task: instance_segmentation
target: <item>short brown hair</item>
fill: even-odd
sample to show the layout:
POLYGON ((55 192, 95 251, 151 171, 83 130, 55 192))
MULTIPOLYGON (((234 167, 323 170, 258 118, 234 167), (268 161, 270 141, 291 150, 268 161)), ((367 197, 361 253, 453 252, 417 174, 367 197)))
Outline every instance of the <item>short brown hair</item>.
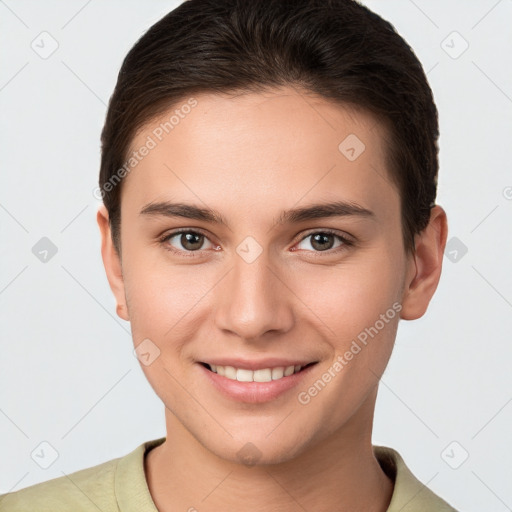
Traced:
POLYGON ((186 0, 156 23, 140 38, 125 57, 109 105, 101 137, 102 149, 99 183, 102 198, 109 214, 114 246, 120 254, 120 205, 122 184, 112 182, 126 161, 131 143, 137 131, 147 123, 190 95, 200 93, 257 92, 280 86, 296 86, 343 105, 352 105, 370 112, 387 127, 386 156, 387 169, 400 194, 403 240, 406 251, 414 253, 414 236, 425 228, 429 221, 431 207, 435 204, 438 168, 438 114, 426 76, 416 55, 392 25, 355 0, 186 0))

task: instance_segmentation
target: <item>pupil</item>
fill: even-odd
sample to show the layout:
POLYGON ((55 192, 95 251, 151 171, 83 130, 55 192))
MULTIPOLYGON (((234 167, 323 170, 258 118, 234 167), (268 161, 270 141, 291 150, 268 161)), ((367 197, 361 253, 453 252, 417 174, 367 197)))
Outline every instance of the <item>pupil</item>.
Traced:
POLYGON ((191 250, 199 248, 197 246, 197 244, 200 248, 202 240, 201 239, 203 235, 199 234, 191 233, 184 233, 186 234, 182 234, 182 243, 183 247, 184 247, 191 250), (196 239, 195 241, 193 240, 196 239))
POLYGON ((326 250, 331 248, 333 244, 332 241, 332 235, 324 233, 318 233, 313 236, 312 246, 320 250, 326 250), (320 240, 320 244, 319 247, 315 246, 320 240), (329 245, 328 240, 330 238, 331 238, 331 242, 329 245), (328 246, 325 245, 326 241, 328 246))

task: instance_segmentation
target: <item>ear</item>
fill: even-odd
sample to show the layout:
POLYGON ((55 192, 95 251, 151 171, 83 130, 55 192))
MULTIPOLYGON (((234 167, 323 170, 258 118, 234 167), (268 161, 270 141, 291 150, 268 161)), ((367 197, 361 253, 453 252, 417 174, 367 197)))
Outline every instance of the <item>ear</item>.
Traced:
POLYGON ((97 222, 100 230, 102 243, 101 244, 101 250, 102 258, 108 281, 117 303, 116 311, 119 317, 129 322, 128 308, 127 310, 124 282, 120 257, 115 248, 112 241, 111 230, 109 223, 109 216, 106 207, 102 204, 99 208, 97 214, 97 222))
POLYGON ((414 255, 410 255, 409 270, 405 284, 402 300, 401 318, 407 320, 414 320, 423 316, 434 293, 437 288, 441 273, 448 228, 446 212, 437 204, 431 210, 430 221, 426 228, 414 238, 416 250, 414 255))

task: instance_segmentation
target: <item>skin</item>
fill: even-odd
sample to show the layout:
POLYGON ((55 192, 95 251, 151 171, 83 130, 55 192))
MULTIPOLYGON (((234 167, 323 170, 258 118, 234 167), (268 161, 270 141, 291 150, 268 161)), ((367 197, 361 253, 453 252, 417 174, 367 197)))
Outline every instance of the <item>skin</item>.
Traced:
MULTIPOLYGON (((100 207, 97 216, 102 238, 102 257, 120 317, 131 322, 135 347, 148 337, 161 352, 149 366, 140 365, 153 388, 165 405, 167 440, 148 454, 144 465, 150 491, 158 510, 240 511, 325 511, 340 510, 381 512, 387 509, 393 490, 393 481, 385 475, 372 452, 371 433, 379 381, 392 352, 399 319, 413 320, 424 315, 440 277, 447 232, 446 214, 439 205, 432 208, 429 226, 416 237, 416 254, 406 254, 403 245, 399 194, 384 166, 385 130, 369 113, 340 106, 297 88, 286 87, 232 97, 210 94, 195 95, 198 104, 137 166, 123 182, 121 210, 121 258, 112 245, 107 209, 100 207), (319 362, 297 387, 268 402, 254 405, 224 398, 205 378, 198 362, 219 356, 259 359, 266 356, 290 357, 319 362), (372 325, 396 302, 403 309, 305 406, 296 398, 323 375, 364 329, 372 325), (350 201, 374 212, 374 216, 340 216, 277 224, 281 210, 336 200, 350 201), (193 219, 139 214, 146 205, 166 199, 219 210, 230 227, 193 219), (365 143, 365 150, 351 162, 337 148, 350 133, 365 143), (179 228, 200 229, 204 235, 191 249, 180 235, 161 243, 159 237, 179 228), (250 235, 263 251, 250 265, 235 250, 250 235), (329 228, 355 242, 346 246, 335 236, 328 236, 324 251, 311 235, 329 228), (253 466, 244 464, 237 452, 249 442, 259 449, 259 458, 253 466)), ((173 110, 148 124, 133 140, 132 149, 140 148, 163 119, 168 119, 173 110)))

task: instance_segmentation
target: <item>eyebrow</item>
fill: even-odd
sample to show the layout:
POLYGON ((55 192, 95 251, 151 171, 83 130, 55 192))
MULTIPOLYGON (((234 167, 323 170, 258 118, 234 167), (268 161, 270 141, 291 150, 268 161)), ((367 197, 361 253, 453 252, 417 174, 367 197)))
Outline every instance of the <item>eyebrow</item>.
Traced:
MULTIPOLYGON (((374 212, 353 202, 341 201, 315 204, 309 206, 291 209, 282 211, 275 222, 278 224, 283 224, 288 223, 293 224, 315 219, 333 217, 359 217, 375 219, 376 217, 374 212)), ((178 202, 163 201, 159 202, 149 203, 140 211, 140 215, 161 216, 172 218, 178 217, 197 220, 215 224, 219 224, 229 227, 225 218, 216 210, 178 202)))

